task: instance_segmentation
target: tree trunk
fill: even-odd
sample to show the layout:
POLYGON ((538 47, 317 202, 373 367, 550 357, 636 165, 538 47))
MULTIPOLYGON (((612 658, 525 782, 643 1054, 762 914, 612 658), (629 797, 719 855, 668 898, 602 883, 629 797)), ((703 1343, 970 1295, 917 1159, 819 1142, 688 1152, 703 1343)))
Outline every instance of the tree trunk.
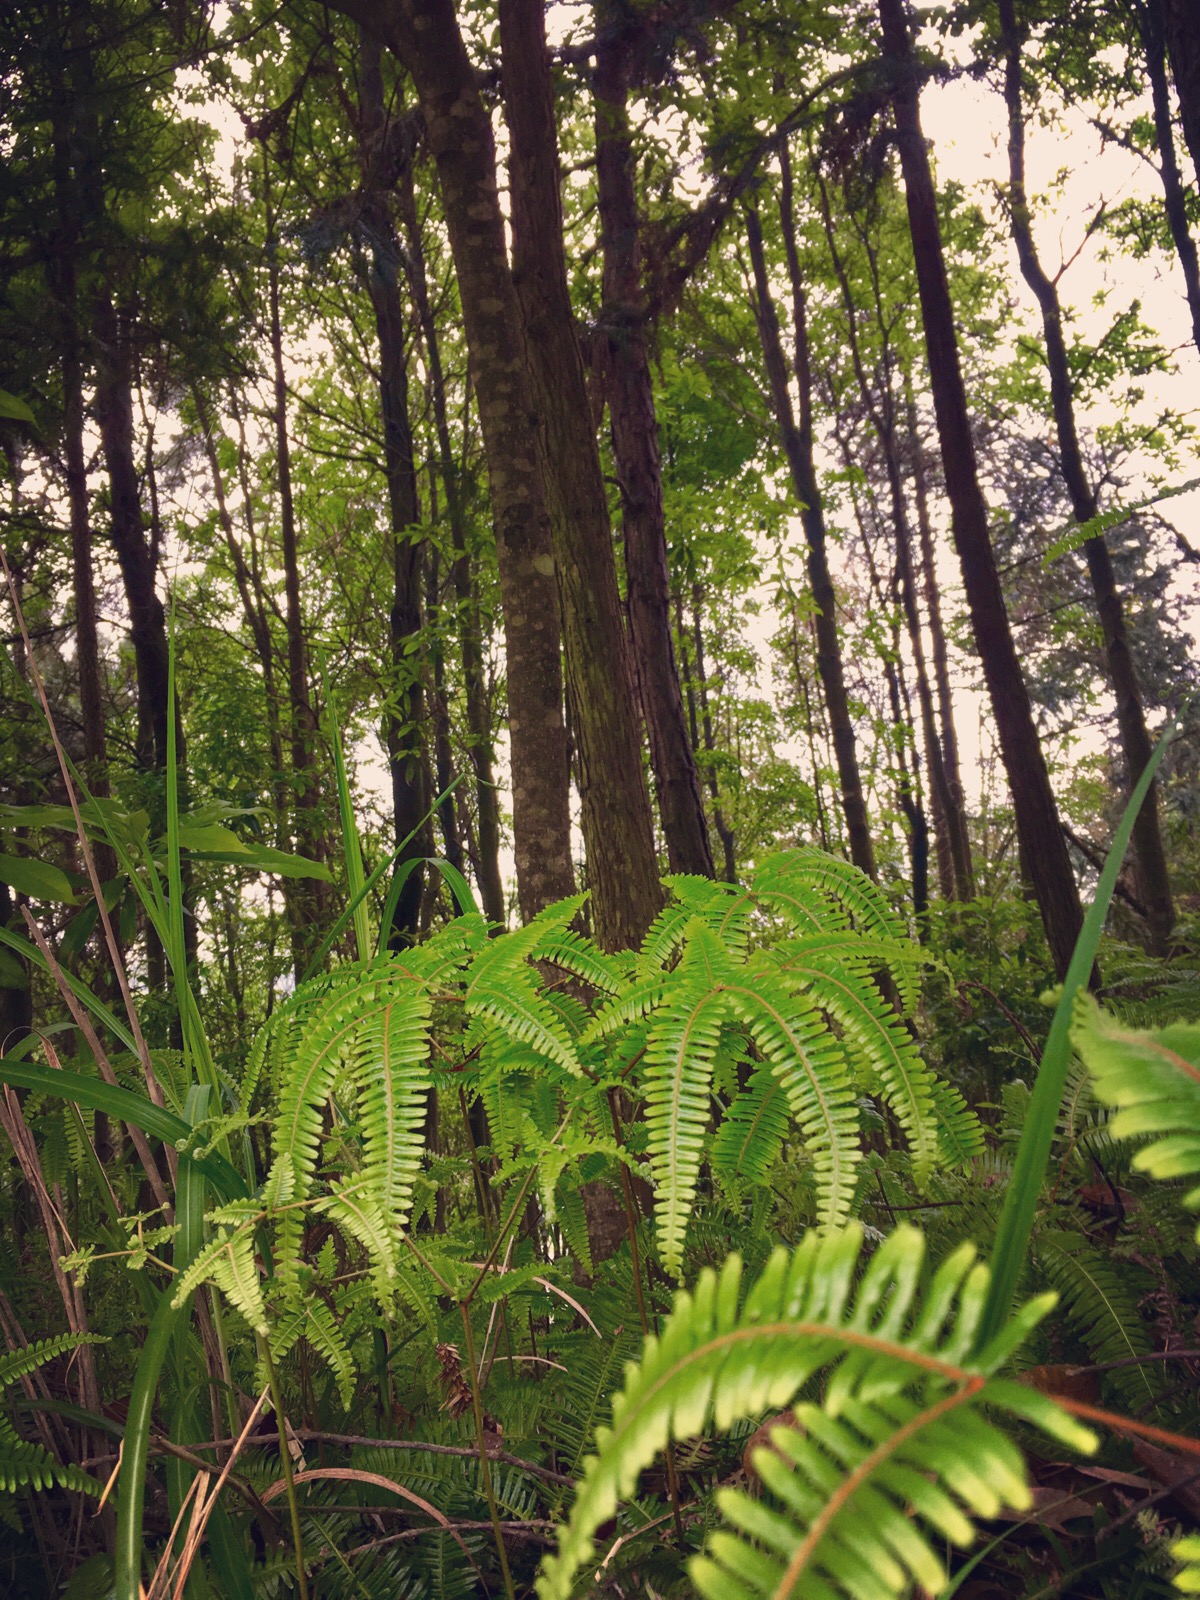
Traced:
POLYGON ((778 316, 770 293, 761 228, 757 212, 747 209, 747 233, 755 282, 755 313, 770 390, 770 397, 798 504, 808 551, 808 571, 816 612, 818 670, 829 715, 852 862, 873 879, 877 873, 857 754, 857 744, 846 689, 836 609, 836 596, 828 563, 822 501, 813 462, 811 419, 811 380, 808 376, 807 335, 802 294, 797 293, 795 334, 798 367, 804 375, 800 386, 801 420, 798 428, 792 407, 778 316))
POLYGON ((1200 180, 1200 13, 1194 0, 1151 0, 1160 6, 1168 53, 1180 105, 1183 128, 1198 180, 1200 180))
POLYGON ((494 766, 492 720, 485 676, 480 606, 468 542, 460 479, 449 430, 445 382, 438 329, 429 299, 423 241, 416 207, 411 164, 406 164, 398 189, 408 248, 406 256, 410 290, 419 319, 425 349, 441 476, 454 556, 451 572, 455 597, 470 757, 475 778, 477 833, 473 864, 485 918, 501 927, 505 921, 505 903, 499 863, 500 821, 494 766))
POLYGON ((647 734, 660 818, 671 872, 715 876, 694 751, 689 738, 671 631, 670 586, 657 421, 646 336, 648 311, 643 287, 640 225, 634 181, 634 157, 627 105, 629 61, 628 41, 618 28, 617 8, 608 0, 596 4, 597 62, 592 84, 595 101, 597 184, 603 268, 603 303, 598 339, 611 425, 612 446, 621 497, 628 614, 633 664, 647 734))
POLYGON ((513 248, 513 280, 522 312, 526 355, 537 412, 537 440, 555 546, 572 727, 580 776, 581 812, 595 935, 602 948, 614 950, 637 946, 662 902, 631 667, 618 590, 607 496, 567 281, 553 91, 541 0, 501 0, 499 9, 504 100, 511 142, 509 169, 513 248))
POLYGON ((920 556, 919 568, 931 646, 930 655, 936 689, 942 763, 950 802, 958 817, 958 824, 964 843, 965 874, 960 884, 961 898, 974 898, 975 882, 964 790, 962 782, 949 669, 949 652, 941 608, 924 448, 920 437, 919 422, 911 385, 911 373, 904 372, 906 422, 912 479, 916 503, 920 556))
MULTIPOLYGON (((407 861, 429 855, 433 846, 425 820, 429 802, 422 732, 425 708, 419 648, 422 628, 421 585, 426 544, 420 534, 420 513, 409 405, 407 353, 403 312, 397 279, 400 251, 387 199, 377 188, 371 170, 370 151, 382 132, 386 115, 377 39, 362 34, 360 89, 361 157, 364 173, 363 211, 376 243, 367 275, 379 349, 379 386, 392 560, 393 590, 389 621, 389 642, 392 670, 386 722, 386 742, 392 786, 394 835, 401 852, 395 871, 404 871, 407 861)), ((398 897, 388 937, 391 944, 400 948, 416 943, 424 885, 424 867, 409 870, 398 897)))
MULTIPOLYGON (((685 668, 694 748, 699 734, 702 738, 705 751, 711 756, 715 753, 716 746, 708 697, 701 611, 701 594, 699 584, 693 584, 691 632, 695 659, 696 682, 694 688, 685 655, 685 668), (699 703, 699 727, 696 726, 695 700, 699 703)), ((722 845, 724 882, 737 883, 735 835, 725 818, 720 801, 720 788, 715 766, 710 762, 707 768, 708 785, 712 801, 714 826, 722 845)), ((683 636, 682 610, 680 605, 679 628, 681 640, 683 636)))
POLYGON ((881 19, 925 331, 927 355, 953 527, 976 642, 991 701, 1011 793, 1024 868, 1034 886, 1053 961, 1061 977, 1066 971, 1082 922, 1079 896, 1012 634, 989 535, 987 507, 980 487, 944 258, 932 171, 920 122, 917 68, 902 0, 878 0, 881 19))
POLYGON ((539 475, 517 301, 506 254, 504 219, 499 202, 493 129, 450 0, 338 0, 336 7, 381 39, 409 72, 417 88, 428 147, 436 163, 448 235, 455 266, 487 460, 505 626, 516 868, 521 912, 527 919, 551 902, 575 891, 570 849, 569 779, 564 721, 555 558, 539 475))
MULTIPOLYGON (((842 297, 853 368, 861 400, 883 453, 894 529, 898 589, 913 656, 935 822, 939 881, 946 899, 967 899, 972 891, 970 851, 963 810, 951 793, 937 727, 917 600, 910 525, 897 439, 895 396, 892 389, 894 365, 889 332, 882 305, 876 259, 870 242, 863 240, 871 267, 875 318, 883 349, 881 393, 873 392, 859 344, 853 292, 838 248, 827 187, 822 179, 820 193, 825 232, 842 297)), ((795 238, 790 221, 790 165, 783 156, 784 194, 788 201, 785 237, 795 238)), ((788 259, 794 285, 801 281, 794 243, 789 246, 788 259)))
MULTIPOLYGON (((1022 39, 1018 33, 1012 0, 998 0, 1006 53, 1005 96, 1008 114, 1009 204, 1011 228, 1023 277, 1039 303, 1043 324, 1061 471, 1077 523, 1084 524, 1097 517, 1097 497, 1087 477, 1076 426, 1073 391, 1057 287, 1043 269, 1036 250, 1025 182, 1025 130, 1022 97, 1022 39)), ((1087 539, 1084 548, 1095 603, 1101 623, 1129 791, 1133 790, 1153 753, 1121 601, 1103 534, 1087 539)), ((1133 838, 1137 861, 1140 896, 1145 905, 1152 948, 1161 955, 1167 949, 1176 917, 1158 817, 1157 784, 1152 786, 1135 822, 1133 838)))
POLYGON ((98 297, 95 312, 96 364, 96 414, 109 478, 111 535, 121 571, 130 617, 137 687, 136 757, 142 770, 161 772, 166 764, 168 701, 168 648, 164 608, 156 590, 157 554, 146 540, 135 457, 132 393, 132 358, 127 329, 107 292, 98 297))
MULTIPOLYGON (((320 859, 321 838, 319 781, 315 766, 318 722, 310 691, 307 644, 302 601, 292 480, 280 303, 279 243, 271 198, 270 156, 264 139, 262 154, 268 283, 269 327, 273 384, 273 420, 280 522, 280 551, 284 573, 287 664, 294 823, 297 849, 306 857, 320 859)), ((304 968, 319 936, 324 899, 317 881, 296 879, 286 899, 292 918, 292 949, 297 979, 304 968)))
MULTIPOLYGON (((1188 223, 1185 188, 1177 159, 1166 65, 1163 6, 1162 0, 1147 0, 1136 9, 1151 92, 1156 139, 1160 160, 1160 173, 1164 196, 1164 208, 1182 272, 1191 319, 1193 340, 1200 351, 1200 261, 1188 223)), ((1002 26, 1006 12, 1001 10, 1002 26)))

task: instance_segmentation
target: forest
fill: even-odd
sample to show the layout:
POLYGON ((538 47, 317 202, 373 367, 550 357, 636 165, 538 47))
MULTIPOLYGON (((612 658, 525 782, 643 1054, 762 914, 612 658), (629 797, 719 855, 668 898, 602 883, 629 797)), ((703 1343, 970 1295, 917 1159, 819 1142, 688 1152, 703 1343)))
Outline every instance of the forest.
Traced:
POLYGON ((1150 1600, 1200 1591, 1200 4, 1186 0, 8 0, 0 16, 0 1585, 5 1600, 952 1600, 1150 1600))

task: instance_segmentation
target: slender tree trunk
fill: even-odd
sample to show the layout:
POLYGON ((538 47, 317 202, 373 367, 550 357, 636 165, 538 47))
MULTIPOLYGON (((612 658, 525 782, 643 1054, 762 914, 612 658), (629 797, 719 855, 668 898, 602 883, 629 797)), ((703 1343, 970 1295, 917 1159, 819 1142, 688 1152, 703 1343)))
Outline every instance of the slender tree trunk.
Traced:
MULTIPOLYGON (((422 731, 425 711, 419 646, 422 632, 421 586, 426 544, 421 536, 417 476, 409 411, 408 354, 397 274, 400 252, 387 199, 376 187, 370 168, 370 151, 383 131, 386 116, 378 41, 364 32, 361 51, 360 113, 365 192, 362 206, 377 244, 367 273, 379 351, 379 387, 388 500, 393 587, 388 629, 392 671, 386 727, 396 844, 404 850, 395 867, 399 873, 412 858, 430 855, 433 845, 424 821, 429 802, 422 731)), ((417 938, 424 884, 424 867, 408 871, 397 902, 388 939, 397 946, 413 945, 417 938)))
MULTIPOLYGON (((262 148, 270 347, 273 388, 273 420, 280 527, 280 551, 284 574, 287 671, 295 839, 300 854, 318 860, 322 852, 319 781, 316 766, 318 723, 310 688, 308 653, 301 590, 289 436, 280 301, 279 243, 271 195, 270 157, 265 140, 262 148)), ((286 899, 292 922, 292 951, 298 977, 318 938, 325 897, 315 880, 295 880, 286 899)))
POLYGON ((1166 65, 1163 6, 1161 0, 1146 0, 1136 8, 1151 93, 1156 139, 1160 160, 1160 173, 1164 196, 1164 208, 1182 272, 1191 319, 1193 340, 1200 351, 1200 260, 1188 223, 1185 189, 1177 157, 1166 65))
POLYGON ((455 597, 470 757, 475 778, 477 829, 474 867, 485 917, 492 923, 504 926, 505 902, 499 862, 500 822, 491 715, 485 672, 479 600, 468 540, 460 479, 449 430, 445 380, 438 329, 429 298, 422 235, 415 202, 411 164, 406 164, 398 190, 408 248, 406 257, 411 292, 421 327, 425 349, 439 461, 454 556, 451 571, 455 597))
POLYGON ((943 252, 932 171, 920 122, 917 68, 902 0, 879 0, 885 56, 891 77, 893 104, 925 331, 927 355, 954 532, 976 642, 989 692, 1011 793, 1024 868, 1034 886, 1052 957, 1059 974, 1064 975, 1082 923, 1079 896, 1010 626, 990 539, 987 508, 979 482, 943 252))
MULTIPOLYGON (((695 686, 685 656, 685 668, 692 725, 693 748, 699 732, 706 752, 711 756, 715 753, 716 745, 708 697, 701 610, 700 584, 693 584, 692 596, 691 635, 695 661, 695 686), (699 706, 699 726, 697 730, 695 700, 699 706)), ((737 883, 734 829, 727 823, 720 801, 720 788, 715 766, 710 762, 707 767, 707 778, 712 804, 714 826, 722 845, 724 882, 737 883)), ((683 638, 682 607, 680 607, 679 630, 683 638)))
POLYGON ((599 336, 615 463, 621 498, 629 627, 635 673, 648 739, 660 819, 671 872, 714 876, 713 862, 696 764, 687 726, 671 633, 669 572, 656 409, 646 338, 648 311, 643 287, 640 224, 634 181, 634 156, 628 109, 629 40, 618 30, 619 12, 611 0, 600 0, 595 9, 598 44, 593 86, 595 102, 597 183, 603 265, 603 304, 599 336))
POLYGON ((537 411, 537 437, 555 546, 572 725, 580 779, 581 819, 587 858, 595 936, 604 949, 636 947, 662 902, 649 798, 642 761, 640 726, 614 562, 608 502, 567 280, 553 91, 541 0, 499 0, 504 105, 511 141, 509 168, 513 248, 513 279, 522 313, 527 359, 537 411))
MULTIPOLYGON (((441 569, 438 551, 431 547, 427 564, 426 617, 430 635, 430 659, 431 689, 429 697, 434 734, 434 784, 437 794, 443 795, 453 781, 454 771, 450 720, 446 693, 444 647, 442 636, 441 569)), ((449 864, 461 873, 464 863, 455 796, 450 793, 442 799, 437 809, 445 856, 449 864)))
POLYGON ((156 589, 157 561, 145 535, 135 454, 132 391, 132 360, 127 331, 110 295, 104 294, 97 299, 94 325, 96 341, 96 411, 109 479, 111 532, 129 608, 137 687, 136 755, 140 766, 146 771, 162 771, 166 761, 168 702, 168 650, 164 608, 156 589))
POLYGON ((1151 0, 1156 9, 1160 9, 1172 73, 1180 103, 1183 128, 1198 180, 1200 180, 1200 11, 1193 0, 1151 0))
POLYGON ((949 650, 942 616, 940 590, 937 577, 934 535, 930 513, 926 462, 909 372, 904 372, 907 433, 911 473, 916 505, 920 555, 919 568, 930 640, 930 656, 936 690, 942 761, 950 801, 959 819, 958 826, 965 844, 966 875, 960 884, 963 899, 971 899, 976 891, 964 791, 961 775, 949 664, 949 650))
POLYGON ((770 389, 771 402, 797 500, 808 550, 808 571, 816 612, 818 670, 829 715, 852 862, 874 879, 877 873, 857 753, 857 743, 846 690, 836 607, 836 596, 828 562, 822 500, 813 463, 811 413, 811 379, 808 374, 807 335, 803 297, 795 281, 797 367, 805 374, 801 384, 801 419, 798 427, 792 407, 778 317, 770 291, 760 222, 756 211, 747 209, 747 233, 755 282, 755 313, 770 389))
MULTIPOLYGON (((1022 97, 1022 39, 1018 33, 1012 0, 998 0, 1006 52, 1005 96, 1008 114, 1009 204, 1011 228, 1023 277, 1039 303, 1043 324, 1061 470, 1076 521, 1082 525, 1097 517, 1099 506, 1085 469, 1075 419, 1074 398, 1057 285, 1046 275, 1036 251, 1025 181, 1025 130, 1022 97)), ((1106 660, 1114 695, 1128 788, 1134 787, 1153 754, 1122 605, 1105 539, 1099 534, 1087 540, 1084 547, 1092 590, 1104 637, 1106 660)), ((1146 905, 1151 946, 1160 954, 1167 949, 1176 917, 1159 823, 1157 785, 1152 785, 1133 828, 1141 900, 1146 905)))
MULTIPOLYGON (((824 227, 843 302, 853 367, 861 400, 883 452, 894 530, 899 593, 913 656, 935 822, 939 880, 945 898, 968 898, 973 891, 969 841, 962 807, 954 802, 938 733, 917 600, 910 525, 897 437, 892 351, 882 306, 875 258, 871 246, 863 240, 870 261, 876 324, 883 348, 883 392, 873 393, 859 345, 853 294, 837 242, 827 187, 823 180, 819 182, 824 227)), ((799 267, 793 243, 788 256, 794 283, 799 281, 799 267)), ((790 195, 790 166, 784 162, 784 195, 790 195)))
POLYGON ((487 460, 505 626, 516 868, 521 912, 527 919, 551 902, 575 891, 570 848, 569 778, 564 720, 555 556, 540 480, 518 306, 506 255, 505 224, 499 201, 493 128, 460 33, 451 0, 338 0, 336 7, 383 40, 412 76, 420 100, 427 146, 435 161, 458 284, 487 460))

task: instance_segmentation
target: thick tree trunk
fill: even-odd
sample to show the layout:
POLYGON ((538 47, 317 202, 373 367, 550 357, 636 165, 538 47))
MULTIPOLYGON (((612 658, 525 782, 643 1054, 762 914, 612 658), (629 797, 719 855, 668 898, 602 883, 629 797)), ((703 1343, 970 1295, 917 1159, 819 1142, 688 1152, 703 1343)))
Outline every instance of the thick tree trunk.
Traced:
POLYGON ((522 313, 526 354, 537 411, 537 439, 555 545, 572 726, 580 779, 581 814, 596 939, 605 950, 636 947, 662 903, 635 693, 617 582, 607 497, 567 280, 555 111, 541 0, 500 0, 499 10, 505 110, 511 141, 509 172, 513 250, 513 279, 522 313))
MULTIPOLYGON (((389 621, 389 641, 392 673, 385 733, 392 787, 394 835, 402 853, 395 866, 399 873, 409 860, 430 855, 433 846, 425 820, 429 802, 422 731, 425 711, 420 657, 416 649, 422 631, 421 588, 425 543, 421 536, 417 478, 409 410, 408 353, 397 275, 400 252, 387 199, 376 187, 369 152, 383 130, 386 115, 377 39, 364 33, 361 54, 360 110, 365 217, 378 244, 367 272, 379 351, 379 388, 388 501, 393 587, 389 621)), ((405 878, 394 911, 388 942, 401 948, 416 942, 424 887, 424 867, 417 866, 405 878)))
POLYGON ((440 468, 454 557, 451 571, 455 597, 470 757, 475 778, 477 828, 473 863, 484 914, 491 923, 504 926, 505 902, 499 862, 500 820, 494 765, 492 721, 485 673, 479 600, 468 542, 460 479, 451 439, 439 335, 428 292, 423 241, 415 201, 411 165, 406 165, 398 188, 408 248, 406 258, 411 293, 421 327, 425 349, 440 468))
POLYGON ((1151 0, 1152 4, 1160 7, 1172 73, 1180 103, 1182 123, 1198 181, 1200 179, 1200 13, 1195 0, 1151 0))
POLYGON ((1138 9, 1138 21, 1151 91, 1156 140, 1158 147, 1166 216, 1184 279, 1192 326, 1193 340, 1200 351, 1200 260, 1188 223, 1185 189, 1177 157, 1166 66, 1163 0, 1146 0, 1138 9))
POLYGON ((597 184, 603 266, 603 306, 598 333, 614 456, 621 497, 629 627, 637 686, 647 733, 660 819, 671 872, 714 876, 713 862, 695 758, 689 737, 672 639, 669 574, 657 420, 646 336, 648 311, 643 287, 640 225, 634 181, 634 155, 627 108, 629 49, 610 0, 595 6, 598 43, 593 89, 595 99, 597 184))
POLYGON ((516 868, 521 912, 527 919, 548 904, 575 891, 570 849, 569 780, 564 720, 555 557, 539 474, 517 300, 507 262, 504 219, 499 201, 493 128, 460 33, 451 0, 338 0, 336 7, 383 40, 408 70, 417 88, 428 147, 435 161, 457 278, 488 467, 505 626, 516 868))
MULTIPOLYGON (((792 480, 808 550, 808 571, 816 612, 818 670, 828 710, 852 862, 874 879, 877 873, 857 754, 857 743, 846 691, 834 587, 828 563, 822 500, 813 463, 811 420, 811 381, 801 383, 801 423, 798 428, 793 411, 778 317, 770 291, 760 222, 756 211, 747 209, 747 233, 755 284, 755 312, 770 390, 771 403, 792 480)), ((807 378, 807 340, 803 296, 796 297, 796 329, 797 365, 807 378)))
MULTIPOLYGON (((1085 469, 1075 420, 1074 397, 1057 287, 1044 271, 1036 250, 1025 182, 1025 129, 1022 96, 1021 37, 1018 33, 1012 0, 998 0, 1006 51, 1005 95, 1008 114, 1009 204, 1011 228, 1023 277, 1038 301, 1043 323, 1061 470, 1076 521, 1082 525, 1097 517, 1099 506, 1085 469)), ((1098 534, 1083 545, 1093 594, 1104 637, 1106 661, 1114 695, 1128 789, 1133 789, 1153 754, 1122 605, 1105 539, 1098 534)), ((1159 823, 1157 785, 1152 785, 1133 828, 1140 896, 1146 907, 1151 946, 1160 954, 1167 949, 1176 917, 1159 823)))
POLYGON ((1064 975, 1082 923, 1079 896, 1012 634, 989 535, 987 507, 980 487, 943 252, 932 171, 920 122, 917 68, 902 0, 879 0, 885 58, 891 75, 893 104, 925 331, 927 355, 953 527, 976 642, 991 701, 1011 794, 1024 868, 1034 886, 1052 957, 1059 974, 1064 975))

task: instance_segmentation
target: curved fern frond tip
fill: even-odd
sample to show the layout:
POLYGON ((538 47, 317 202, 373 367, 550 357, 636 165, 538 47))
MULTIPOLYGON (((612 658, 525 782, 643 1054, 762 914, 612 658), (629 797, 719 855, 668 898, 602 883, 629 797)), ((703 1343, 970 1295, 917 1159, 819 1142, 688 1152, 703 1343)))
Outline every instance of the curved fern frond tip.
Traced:
MULTIPOLYGON (((1188 1179, 1200 1175, 1200 1024, 1177 1024, 1153 1032, 1128 1028, 1104 1011, 1090 994, 1082 993, 1076 998, 1070 1040, 1090 1073, 1096 1099, 1115 1110, 1108 1130, 1115 1140, 1134 1139, 1143 1141, 1133 1157, 1133 1166, 1159 1180, 1188 1179)), ((1183 1202, 1190 1209, 1200 1208, 1200 1186, 1184 1195, 1183 1202)))
POLYGON ((540 1600, 569 1600, 579 1569, 591 1558, 595 1531, 634 1490, 639 1474, 671 1440, 691 1437, 711 1424, 721 1429, 791 1404, 806 1384, 822 1377, 823 1403, 798 1407, 799 1430, 779 1436, 757 1464, 772 1500, 766 1504, 731 1489, 719 1498, 730 1527, 714 1534, 690 1572, 704 1596, 900 1596, 915 1582, 941 1587, 940 1542, 969 1543, 974 1518, 1029 1505, 1021 1458, 991 1416, 1004 1412, 1034 1424, 1074 1449, 1094 1448, 1095 1439, 1039 1392, 992 1375, 1053 1303, 1052 1295, 1030 1303, 982 1353, 969 1356, 989 1277, 968 1245, 942 1263, 922 1293, 926 1242, 916 1229, 902 1226, 883 1243, 859 1275, 864 1231, 857 1224, 819 1236, 811 1233, 794 1252, 776 1251, 739 1305, 742 1263, 732 1256, 719 1273, 704 1271, 692 1292, 680 1291, 659 1336, 649 1338, 613 1404, 612 1424, 597 1431, 597 1454, 588 1458, 571 1516, 537 1581, 540 1600))

